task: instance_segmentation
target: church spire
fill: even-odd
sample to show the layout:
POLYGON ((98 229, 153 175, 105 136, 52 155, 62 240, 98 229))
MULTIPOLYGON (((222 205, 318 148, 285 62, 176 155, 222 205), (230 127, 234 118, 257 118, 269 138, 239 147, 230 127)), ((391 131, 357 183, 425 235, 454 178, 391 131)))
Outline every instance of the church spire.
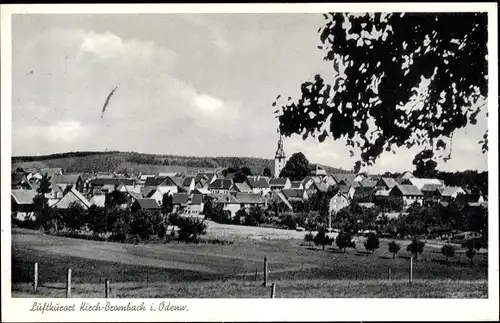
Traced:
POLYGON ((279 137, 276 154, 275 157, 278 158, 285 158, 285 155, 283 147, 283 139, 281 134, 278 129, 277 131, 279 135, 279 137))

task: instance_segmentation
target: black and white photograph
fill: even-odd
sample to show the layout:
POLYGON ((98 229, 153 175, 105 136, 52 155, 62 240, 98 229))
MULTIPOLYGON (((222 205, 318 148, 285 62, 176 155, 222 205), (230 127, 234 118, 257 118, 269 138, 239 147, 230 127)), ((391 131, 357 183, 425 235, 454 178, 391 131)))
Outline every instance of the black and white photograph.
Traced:
MULTIPOLYGON (((294 299, 290 311, 303 299, 368 301, 372 300, 429 299, 485 301, 484 319, 498 319, 498 272, 498 181, 497 20, 495 3, 444 10, 425 4, 407 9, 386 3, 381 8, 326 4, 311 7, 287 5, 236 6, 195 5, 150 7, 110 5, 94 11, 69 5, 57 12, 58 4, 41 7, 2 5, 2 46, 2 86, 2 294, 12 302, 25 302, 22 309, 39 320, 83 313, 118 312, 126 319, 170 312, 187 315, 196 308, 179 300, 265 299, 267 311, 272 311, 274 299, 294 299)), ((454 312, 452 303, 435 311, 454 312)), ((425 307, 409 307, 412 312, 426 311, 425 307)), ((13 306, 8 319, 16 320, 13 306)))

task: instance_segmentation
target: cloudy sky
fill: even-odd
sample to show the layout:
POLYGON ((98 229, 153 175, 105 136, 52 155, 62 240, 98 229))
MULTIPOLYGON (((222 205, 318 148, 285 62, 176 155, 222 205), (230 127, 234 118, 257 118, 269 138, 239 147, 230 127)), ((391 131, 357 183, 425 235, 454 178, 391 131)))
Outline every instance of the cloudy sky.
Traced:
MULTIPOLYGON (((295 97, 300 94, 300 84, 318 73, 331 74, 331 68, 322 60, 323 54, 317 47, 319 43, 317 31, 324 21, 321 14, 289 14, 241 14, 69 15, 14 15, 12 21, 13 50, 12 55, 12 132, 13 155, 32 155, 71 151, 96 150, 113 150, 196 156, 248 156, 272 158, 276 150, 277 124, 271 104, 278 94, 295 97), (114 86, 118 87, 102 119, 101 110, 106 97, 114 86)), ((439 165, 441 170, 487 169, 487 156, 482 154, 477 143, 488 124, 483 114, 476 125, 455 134, 452 159, 446 164, 439 165)), ((313 138, 303 141, 299 135, 285 139, 285 151, 288 156, 301 150, 310 161, 350 170, 355 162, 343 141, 318 143, 313 138)), ((413 169, 412 160, 417 148, 384 154, 370 172, 398 171, 413 169)))

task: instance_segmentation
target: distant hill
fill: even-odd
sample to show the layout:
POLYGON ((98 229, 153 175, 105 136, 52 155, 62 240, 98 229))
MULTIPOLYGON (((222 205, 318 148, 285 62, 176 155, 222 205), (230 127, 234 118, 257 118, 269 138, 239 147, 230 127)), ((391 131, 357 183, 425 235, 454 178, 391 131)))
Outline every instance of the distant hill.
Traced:
MULTIPOLYGON (((254 174, 262 174, 265 167, 274 168, 274 160, 270 159, 249 157, 202 157, 169 155, 147 154, 132 152, 124 152, 112 151, 108 152, 75 152, 61 153, 42 156, 22 156, 12 157, 12 167, 58 167, 62 168, 67 172, 90 172, 97 171, 104 172, 111 171, 122 172, 126 171, 136 173, 153 173, 177 171, 181 171, 194 172, 200 170, 208 170, 223 169, 229 167, 249 167, 254 174)), ((344 173, 348 171, 324 165, 320 165, 328 172, 337 173, 344 173)))

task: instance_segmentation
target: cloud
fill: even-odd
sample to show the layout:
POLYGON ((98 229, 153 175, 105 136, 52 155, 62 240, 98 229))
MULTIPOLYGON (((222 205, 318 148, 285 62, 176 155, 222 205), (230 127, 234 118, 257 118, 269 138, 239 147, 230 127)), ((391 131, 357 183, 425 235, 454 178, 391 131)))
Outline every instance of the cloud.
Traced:
POLYGON ((54 124, 47 127, 47 136, 48 140, 56 143, 60 141, 67 143, 71 143, 78 139, 80 139, 89 135, 85 130, 85 129, 78 121, 72 120, 61 120, 63 121, 58 121, 54 124))
POLYGON ((223 107, 223 103, 222 101, 218 99, 205 94, 200 94, 202 95, 196 95, 194 99, 194 102, 197 107, 204 112, 213 112, 222 108, 223 107))

